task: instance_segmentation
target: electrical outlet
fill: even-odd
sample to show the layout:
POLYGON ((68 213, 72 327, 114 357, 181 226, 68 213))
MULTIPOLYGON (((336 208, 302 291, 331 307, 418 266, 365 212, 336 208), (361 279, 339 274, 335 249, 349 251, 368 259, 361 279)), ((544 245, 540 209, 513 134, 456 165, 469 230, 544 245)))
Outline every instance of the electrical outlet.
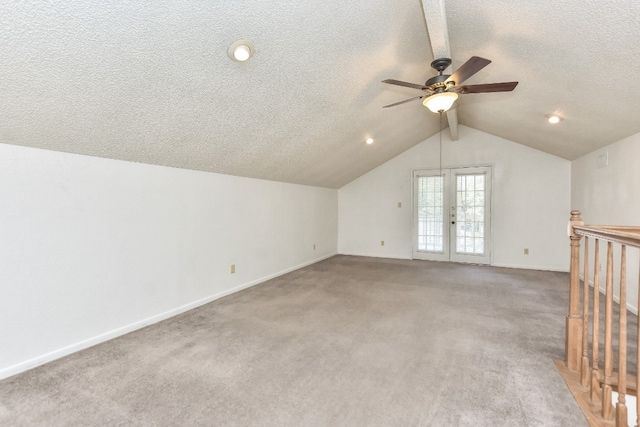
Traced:
POLYGON ((381 246, 384 246, 385 244, 384 240, 381 241, 381 246))
POLYGON ((230 271, 231 274, 234 274, 236 269, 236 268, 235 264, 231 264, 230 271))
POLYGON ((397 205, 399 209, 400 208, 402 207, 402 203, 400 202, 399 201, 397 205))
POLYGON ((529 255, 529 248, 524 248, 524 255, 529 255))
POLYGON ((316 250, 316 244, 313 245, 313 250, 316 250))

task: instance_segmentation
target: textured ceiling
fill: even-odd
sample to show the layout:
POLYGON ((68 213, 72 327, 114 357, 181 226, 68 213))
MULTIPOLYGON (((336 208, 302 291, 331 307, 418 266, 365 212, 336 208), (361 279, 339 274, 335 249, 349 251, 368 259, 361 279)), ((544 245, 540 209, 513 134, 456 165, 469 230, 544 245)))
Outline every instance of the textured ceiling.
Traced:
MULTIPOLYGON (((416 101, 386 110, 381 106, 421 94, 417 90, 381 84, 381 80, 391 78, 421 83, 434 74, 429 67, 432 57, 420 0, 398 0, 218 1, 64 1, 13 1, 0 2, 0 142, 104 157, 259 178, 337 188, 438 132, 438 118, 416 101), (239 64, 227 58, 228 45, 241 38, 251 38, 258 52, 249 62, 239 64), (372 146, 363 144, 368 135, 376 139, 372 146)), ((458 103, 459 123, 570 159, 640 131, 640 25, 640 5, 634 0, 596 1, 451 0, 445 2, 454 70, 474 54, 494 62, 469 80, 468 84, 518 80, 520 84, 513 93, 463 95, 458 103), (550 127, 543 115, 560 110, 566 121, 550 127)))
POLYGON ((446 2, 454 67, 473 54, 492 59, 493 63, 472 78, 474 82, 519 80, 520 84, 511 94, 468 95, 458 110, 460 123, 570 160, 640 131, 640 2, 633 0, 586 1, 582 0, 537 1, 519 0, 457 0, 446 2), (560 125, 550 125, 544 121, 544 115, 559 111, 565 119, 560 125))

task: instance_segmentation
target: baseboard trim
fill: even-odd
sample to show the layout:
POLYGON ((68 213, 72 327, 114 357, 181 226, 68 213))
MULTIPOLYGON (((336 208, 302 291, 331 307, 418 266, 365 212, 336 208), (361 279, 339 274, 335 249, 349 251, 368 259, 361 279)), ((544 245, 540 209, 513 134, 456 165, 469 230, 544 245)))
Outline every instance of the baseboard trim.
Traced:
POLYGON ((28 360, 8 367, 0 370, 0 380, 5 379, 63 357, 126 334, 170 318, 214 301, 221 298, 283 275, 327 259, 338 254, 335 252, 263 277, 190 303, 181 306, 159 314, 96 336, 28 360))
MULTIPOLYGON (((526 265, 502 264, 485 264, 495 267, 521 269, 534 270, 569 273, 569 271, 564 269, 560 270, 547 267, 534 266, 526 265)), ((408 260, 412 260, 415 258, 404 256, 395 256, 375 254, 351 253, 343 252, 339 252, 338 255, 353 256, 365 257, 382 258, 397 259, 408 260)), ((454 261, 437 261, 440 262, 456 262, 454 261)), ((467 264, 465 263, 459 263, 462 264, 467 264)))
MULTIPOLYGON (((638 308, 634 306, 630 303, 627 303, 627 310, 631 312, 635 315, 638 315, 638 308)), ((601 295, 606 295, 606 288, 604 287, 599 287, 599 291, 601 295)), ((613 297, 613 301, 617 303, 619 305, 620 301, 618 296, 614 294, 613 297)), ((593 280, 589 280, 589 285, 592 289, 594 287, 594 283, 593 280)), ((584 281, 584 275, 580 273, 579 277, 581 281, 584 281)))
POLYGON ((503 268, 512 268, 519 269, 536 270, 543 271, 558 272, 567 273, 570 271, 567 269, 555 269, 547 267, 538 266, 524 265, 511 264, 493 263, 491 266, 503 268))
POLYGON ((382 255, 378 254, 369 254, 355 253, 339 252, 338 255, 351 256, 364 257, 379 258, 398 259, 405 260, 409 260, 413 259, 411 257, 401 256, 382 255))

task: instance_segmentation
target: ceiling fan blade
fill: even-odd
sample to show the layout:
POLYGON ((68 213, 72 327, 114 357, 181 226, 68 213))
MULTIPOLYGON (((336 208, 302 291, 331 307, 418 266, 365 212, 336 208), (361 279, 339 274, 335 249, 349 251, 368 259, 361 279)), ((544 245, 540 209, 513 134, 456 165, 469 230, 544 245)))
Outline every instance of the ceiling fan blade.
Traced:
POLYGON ((502 83, 497 83, 483 84, 473 85, 461 86, 455 89, 455 91, 462 94, 471 93, 503 92, 512 91, 518 84, 518 82, 504 82, 502 83))
POLYGON ((446 82, 455 82, 455 85, 459 85, 492 62, 490 60, 475 56, 473 56, 459 68, 448 78, 447 78, 446 82))
POLYGON ((427 95, 422 95, 424 96, 420 96, 408 99, 392 104, 384 106, 383 108, 387 108, 395 106, 419 99, 421 99, 425 97, 427 95))
POLYGON ((381 82, 391 84, 407 87, 423 90, 423 89, 427 89, 427 87, 419 84, 410 83, 392 79, 388 79, 381 82))

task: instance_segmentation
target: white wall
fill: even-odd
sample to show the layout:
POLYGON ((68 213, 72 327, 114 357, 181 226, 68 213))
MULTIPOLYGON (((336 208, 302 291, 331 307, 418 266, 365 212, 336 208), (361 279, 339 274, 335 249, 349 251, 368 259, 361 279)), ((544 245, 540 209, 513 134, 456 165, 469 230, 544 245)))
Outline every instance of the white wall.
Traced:
MULTIPOLYGON (((640 225, 640 133, 639 133, 588 154, 572 162, 572 208, 581 211, 583 220, 588 224, 603 225, 640 225), (597 168, 597 158, 608 152, 608 167, 597 168)), ((629 248, 627 256, 628 295, 633 296, 637 295, 638 283, 638 249, 629 248)), ((615 251, 614 268, 614 275, 616 287, 619 279, 619 246, 615 251)), ((600 247, 602 272, 606 271, 606 247, 600 247)), ((635 297, 629 297, 628 308, 637 313, 638 304, 635 297)), ((591 256, 595 253, 591 245, 591 256)), ((604 289, 604 282, 599 286, 604 289)))
MULTIPOLYGON (((492 231, 492 265, 498 266, 568 271, 570 250, 566 230, 570 209, 571 162, 465 126, 459 126, 459 141, 450 141, 448 130, 443 131, 443 167, 491 165, 493 174, 492 231), (530 255, 523 255, 524 248, 530 248, 530 255)), ((438 134, 339 189, 339 253, 346 254, 399 258, 410 258, 412 254, 411 177, 413 169, 437 168, 439 164, 438 134), (385 246, 380 245, 381 240, 385 240, 385 246), (399 201, 403 207, 396 207, 399 201)))
POLYGON ((68 154, 0 144, 0 379, 77 350, 173 315, 239 289, 337 253, 337 190, 310 187, 68 154), (231 263, 236 263, 237 273, 230 275, 231 263))

